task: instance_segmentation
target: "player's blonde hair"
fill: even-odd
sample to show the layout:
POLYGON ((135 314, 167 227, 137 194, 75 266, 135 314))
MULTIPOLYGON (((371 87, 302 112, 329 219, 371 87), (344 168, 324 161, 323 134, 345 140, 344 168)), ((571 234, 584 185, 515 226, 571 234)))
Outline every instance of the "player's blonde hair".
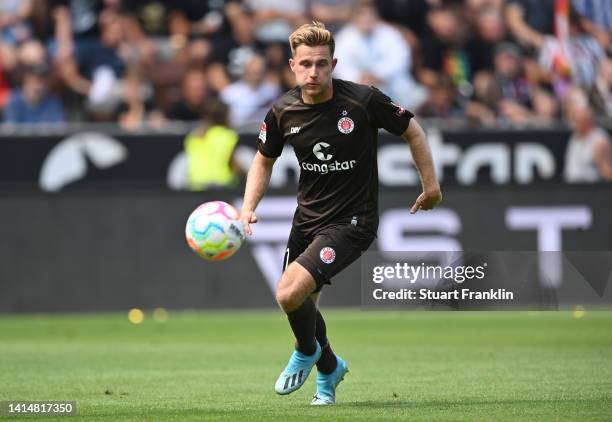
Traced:
POLYGON ((295 57, 295 52, 298 46, 303 45, 311 47, 325 45, 329 46, 331 57, 334 57, 335 43, 332 33, 327 29, 323 23, 314 20, 312 23, 302 25, 290 35, 289 40, 292 53, 295 57))

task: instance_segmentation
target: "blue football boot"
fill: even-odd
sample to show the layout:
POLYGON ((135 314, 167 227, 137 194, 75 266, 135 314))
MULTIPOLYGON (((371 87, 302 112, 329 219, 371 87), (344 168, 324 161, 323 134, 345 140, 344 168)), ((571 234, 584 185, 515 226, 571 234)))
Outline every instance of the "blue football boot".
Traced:
POLYGON ((308 377, 313 367, 319 359, 321 355, 321 348, 318 342, 316 342, 316 352, 312 355, 306 355, 297 350, 293 352, 286 367, 280 375, 275 384, 275 391, 281 395, 285 395, 297 390, 302 386, 308 377))
POLYGON ((338 356, 336 356, 337 366, 333 372, 329 374, 325 374, 321 372, 317 372, 317 378, 316 382, 317 386, 317 390, 311 402, 312 405, 331 405, 335 403, 335 392, 338 385, 344 378, 344 377, 348 372, 348 367, 345 361, 338 356))

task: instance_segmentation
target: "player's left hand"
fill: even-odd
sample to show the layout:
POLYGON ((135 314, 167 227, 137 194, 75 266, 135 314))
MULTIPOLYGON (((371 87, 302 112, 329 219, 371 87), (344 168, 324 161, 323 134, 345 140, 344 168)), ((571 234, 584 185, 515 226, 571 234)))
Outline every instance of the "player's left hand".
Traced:
POLYGON ((430 210, 437 206, 442 200, 442 195, 441 190, 439 188, 429 191, 425 191, 421 193, 410 210, 411 214, 415 214, 419 210, 430 210))

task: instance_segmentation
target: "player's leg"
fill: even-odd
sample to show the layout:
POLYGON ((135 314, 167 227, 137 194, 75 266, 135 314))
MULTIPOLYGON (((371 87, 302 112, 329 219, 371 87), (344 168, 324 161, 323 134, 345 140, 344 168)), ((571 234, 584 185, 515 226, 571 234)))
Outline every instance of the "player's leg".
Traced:
POLYGON ((316 322, 315 327, 315 337, 322 349, 321 356, 317 362, 317 370, 322 373, 329 374, 335 370, 337 365, 336 357, 327 338, 326 327, 325 321, 321 313, 318 305, 321 292, 319 291, 311 294, 311 298, 317 308, 316 322))
MULTIPOLYGON (((321 349, 318 342, 314 341, 316 350, 312 356, 308 354, 312 349, 312 342, 316 335, 316 326, 318 318, 315 303, 310 296, 313 292, 319 292, 324 284, 329 284, 332 277, 358 258, 371 242, 373 238, 360 238, 361 234, 354 226, 333 227, 320 233, 303 250, 304 244, 292 230, 285 260, 286 267, 277 290, 277 300, 282 309, 286 312, 298 343, 298 348, 292 356, 287 366, 277 381, 276 390, 279 394, 287 394, 299 388, 305 380, 315 362, 319 360, 321 349), (296 252, 291 250, 291 244, 297 244, 302 251, 295 257, 296 252), (317 358, 311 364, 311 357, 317 358), (294 259, 294 263, 286 265, 294 259)), ((348 370, 345 361, 334 355, 330 348, 328 357, 336 360, 336 366, 329 375, 320 371, 317 376, 317 392, 312 404, 331 404, 335 402, 335 389, 348 370)), ((319 323, 321 335, 325 333, 324 321, 321 315, 319 323)), ((333 366, 333 362, 327 361, 327 371, 333 366)))
POLYGON ((312 355, 316 349, 315 333, 316 315, 317 312, 316 307, 310 296, 316 288, 316 282, 308 271, 298 263, 295 262, 290 264, 284 272, 277 287, 276 298, 279 305, 286 314, 297 341, 297 349, 301 352, 307 355, 312 355))
MULTIPOLYGON (((308 239, 301 235, 299 231, 292 229, 289 237, 285 254, 283 261, 283 272, 280 280, 277 286, 276 297, 278 304, 288 316, 289 321, 292 326, 296 325, 296 329, 293 331, 296 336, 296 348, 306 354, 312 354, 314 347, 314 335, 310 335, 310 323, 313 319, 311 311, 313 307, 306 299, 314 290, 317 290, 316 283, 309 272, 299 264, 294 263, 297 257, 305 251, 309 244, 308 239), (306 330, 303 330, 298 327, 303 321, 306 325, 306 330), (302 332, 306 331, 306 335, 302 332)), ((314 322, 312 324, 314 328, 314 322)))
POLYGON ((310 296, 317 286, 310 273, 298 263, 290 263, 282 276, 277 289, 276 297, 280 306, 286 314, 297 342, 297 346, 290 358, 285 368, 278 378, 275 385, 275 391, 280 395, 288 394, 300 388, 306 380, 321 354, 321 348, 315 338, 316 308, 310 296))
POLYGON ((291 327, 296 339, 296 349, 291 356, 287 365, 276 382, 275 389, 278 394, 289 394, 302 386, 320 355, 321 349, 315 339, 316 307, 310 296, 316 288, 316 283, 311 274, 298 263, 293 262, 308 246, 307 240, 302 237, 298 232, 292 230, 288 243, 283 265, 283 273, 277 288, 276 298, 279 305, 287 315, 291 327))
POLYGON ((321 356, 317 362, 317 381, 316 379, 317 390, 311 402, 312 405, 329 405, 335 403, 335 394, 337 386, 341 382, 348 371, 348 367, 345 361, 334 353, 327 337, 326 324, 318 306, 320 295, 320 291, 312 294, 311 298, 317 307, 317 311, 316 330, 315 334, 317 340, 321 346, 321 356))
MULTIPOLYGON (((332 227, 320 233, 307 248, 296 260, 301 263, 309 270, 315 279, 319 276, 317 282, 318 288, 315 292, 319 291, 324 284, 330 284, 330 279, 361 256, 363 250, 367 249, 373 238, 363 237, 361 232, 352 225, 332 227)), ((317 312, 316 329, 316 336, 322 346, 327 346, 325 355, 320 358, 317 364, 317 391, 312 401, 312 405, 327 405, 335 403, 336 389, 348 371, 348 366, 342 358, 334 354, 327 339, 325 322, 320 312, 317 312)), ((312 298, 318 303, 319 294, 312 298)))

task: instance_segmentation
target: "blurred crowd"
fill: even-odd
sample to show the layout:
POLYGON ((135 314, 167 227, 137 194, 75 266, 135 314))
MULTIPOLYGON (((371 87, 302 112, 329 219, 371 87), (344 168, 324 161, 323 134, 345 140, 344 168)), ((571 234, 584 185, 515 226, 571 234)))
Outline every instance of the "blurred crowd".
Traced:
POLYGON ((317 19, 336 33, 337 78, 375 85, 419 116, 431 118, 459 118, 477 125, 545 125, 563 118, 571 123, 573 118, 592 121, 598 117, 612 117, 612 0, 156 0, 0 0, 0 110, 4 124, 80 122, 117 122, 124 130, 163 129, 169 122, 201 120, 212 109, 223 111, 219 120, 237 129, 259 124, 273 100, 296 83, 286 64, 290 53, 287 36, 299 25, 317 19))

